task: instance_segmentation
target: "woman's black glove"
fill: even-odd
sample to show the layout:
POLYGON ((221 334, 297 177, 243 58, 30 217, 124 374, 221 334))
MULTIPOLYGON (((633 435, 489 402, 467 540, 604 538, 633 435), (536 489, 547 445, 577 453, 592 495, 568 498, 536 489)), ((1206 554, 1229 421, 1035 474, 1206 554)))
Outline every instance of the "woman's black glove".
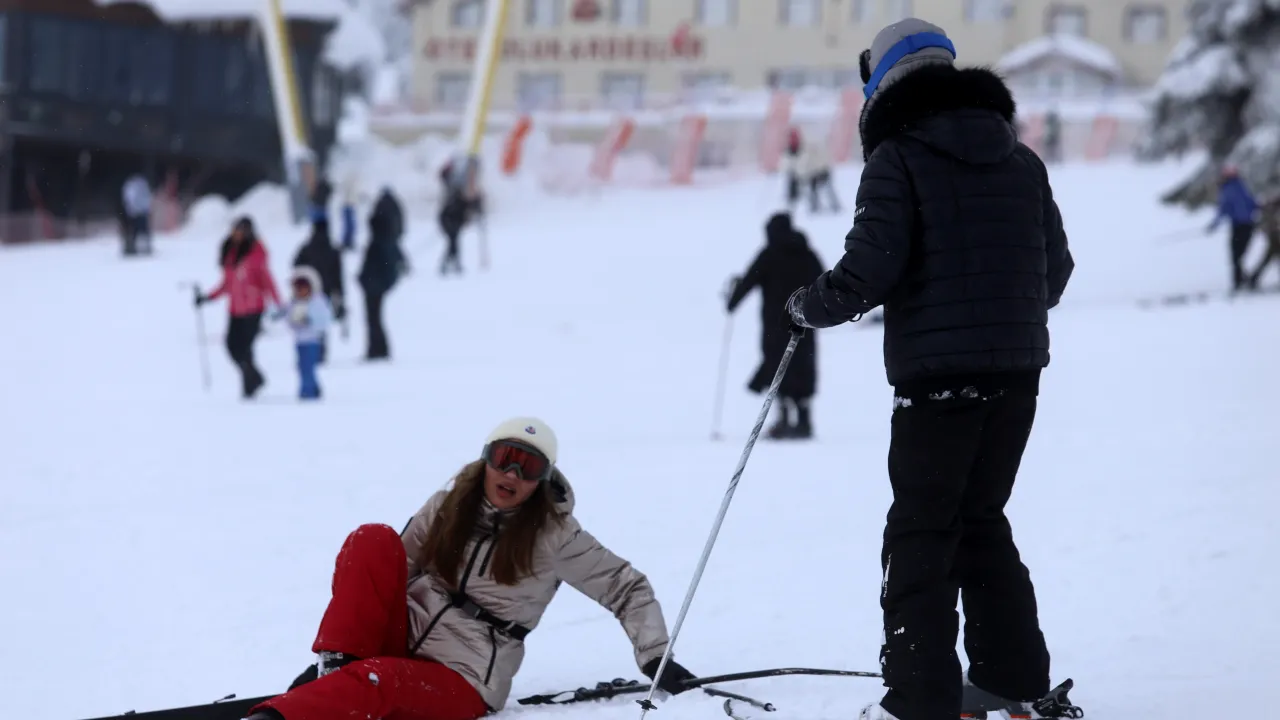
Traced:
POLYGON ((642 672, 649 678, 654 681, 658 688, 671 695, 677 695, 691 688, 684 683, 697 677, 673 660, 669 660, 664 670, 662 678, 658 679, 654 677, 661 661, 660 657, 650 661, 642 668, 642 672))

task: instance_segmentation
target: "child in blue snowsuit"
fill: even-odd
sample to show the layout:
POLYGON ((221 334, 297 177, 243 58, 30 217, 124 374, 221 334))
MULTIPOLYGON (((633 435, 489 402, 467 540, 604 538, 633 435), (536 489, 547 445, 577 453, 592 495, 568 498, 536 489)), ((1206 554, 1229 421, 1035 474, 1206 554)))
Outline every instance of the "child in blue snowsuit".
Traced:
POLYGON ((318 382, 317 369, 321 359, 323 338, 333 319, 333 312, 328 300, 321 290, 322 284, 319 272, 308 266, 298 266, 294 271, 291 281, 293 294, 290 302, 277 317, 284 317, 294 333, 300 382, 299 398, 303 400, 315 400, 321 398, 321 389, 318 382))
POLYGON ((1247 288, 1251 285, 1250 278, 1243 268, 1243 260, 1256 229, 1259 218, 1260 206, 1240 177, 1236 168, 1229 166, 1223 169, 1218 200, 1218 209, 1213 221, 1207 229, 1210 234, 1215 230, 1223 219, 1230 220, 1231 226, 1230 247, 1233 278, 1233 291, 1239 291, 1247 288))

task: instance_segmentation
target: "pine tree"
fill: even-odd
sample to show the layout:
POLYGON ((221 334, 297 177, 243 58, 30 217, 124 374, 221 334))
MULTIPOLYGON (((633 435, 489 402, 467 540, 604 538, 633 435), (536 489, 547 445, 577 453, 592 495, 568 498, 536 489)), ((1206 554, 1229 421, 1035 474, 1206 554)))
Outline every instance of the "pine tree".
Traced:
POLYGON ((1139 159, 1158 160, 1196 150, 1207 151, 1207 159, 1195 172, 1162 199, 1167 203, 1194 208, 1213 202, 1221 167, 1235 165, 1246 183, 1260 199, 1280 194, 1280 0, 1204 0, 1191 4, 1191 30, 1175 49, 1154 89, 1150 127, 1138 146, 1139 159))

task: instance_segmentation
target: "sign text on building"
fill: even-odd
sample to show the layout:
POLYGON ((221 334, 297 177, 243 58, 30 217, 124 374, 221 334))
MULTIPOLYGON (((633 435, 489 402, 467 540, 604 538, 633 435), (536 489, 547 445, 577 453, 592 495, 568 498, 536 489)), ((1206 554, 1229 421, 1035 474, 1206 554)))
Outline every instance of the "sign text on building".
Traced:
MULTIPOLYGON (((702 38, 685 33, 677 33, 670 38, 633 36, 607 37, 589 37, 568 39, 552 38, 509 38, 504 41, 502 59, 508 61, 637 61, 642 62, 696 60, 704 56, 704 43, 702 38)), ((449 60, 474 60, 477 42, 475 38, 458 37, 454 38, 430 38, 425 43, 424 54, 428 59, 449 60)))

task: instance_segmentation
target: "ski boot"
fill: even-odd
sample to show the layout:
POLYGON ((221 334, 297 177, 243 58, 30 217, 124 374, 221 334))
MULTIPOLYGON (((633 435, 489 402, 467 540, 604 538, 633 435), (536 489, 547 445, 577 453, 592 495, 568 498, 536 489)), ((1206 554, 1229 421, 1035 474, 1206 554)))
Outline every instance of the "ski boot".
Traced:
POLYGON ((1073 680, 1067 679, 1039 700, 1029 702, 1011 701, 972 685, 966 680, 963 690, 962 711, 960 716, 962 720, 1036 720, 1062 718, 1077 719, 1085 717, 1083 710, 1070 702, 1067 694, 1074 686, 1073 680))
POLYGON ((792 402, 787 398, 778 398, 776 421, 769 429, 766 434, 767 439, 779 440, 793 438, 795 429, 792 420, 792 402))

